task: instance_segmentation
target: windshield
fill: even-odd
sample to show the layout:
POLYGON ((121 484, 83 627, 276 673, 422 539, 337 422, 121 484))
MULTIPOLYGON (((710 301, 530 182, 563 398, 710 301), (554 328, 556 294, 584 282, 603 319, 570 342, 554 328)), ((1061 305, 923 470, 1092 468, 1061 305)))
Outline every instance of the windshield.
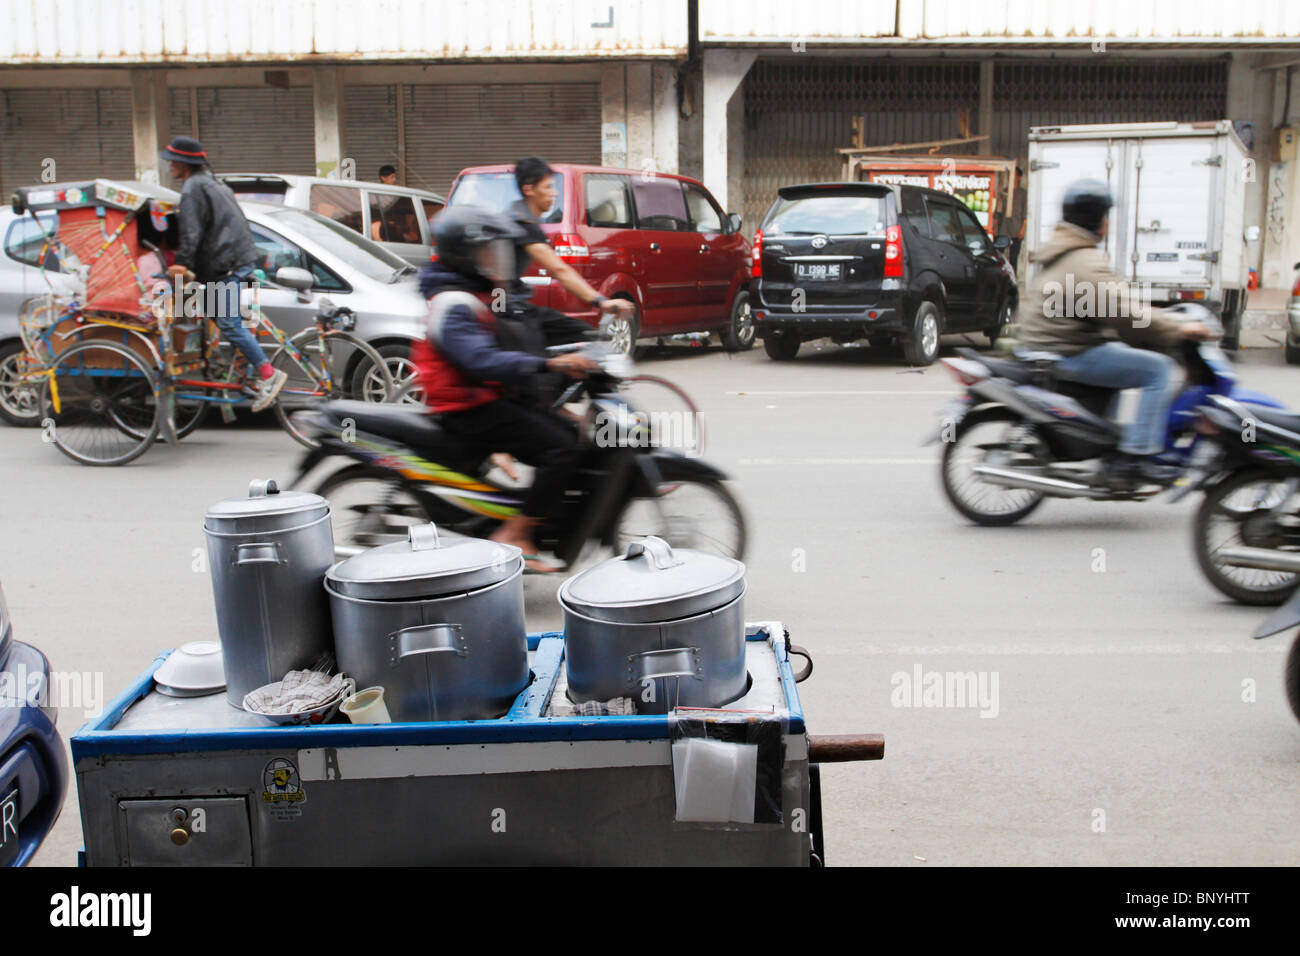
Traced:
POLYGON ((274 224, 314 243, 349 267, 370 278, 380 281, 392 281, 401 275, 415 271, 414 267, 398 256, 340 224, 316 214, 293 208, 286 208, 268 213, 268 217, 274 224))
MULTIPOLYGON (((474 205, 484 207, 498 213, 504 211, 508 206, 522 198, 515 181, 514 172, 493 172, 489 173, 472 173, 464 175, 457 183, 447 205, 474 205)), ((562 218, 564 177, 557 172, 554 176, 556 195, 554 204, 540 220, 543 223, 560 223, 562 218)))
POLYGON ((762 226, 764 236, 787 234, 883 235, 886 227, 886 205, 884 196, 845 195, 841 194, 790 198, 779 198, 762 226))

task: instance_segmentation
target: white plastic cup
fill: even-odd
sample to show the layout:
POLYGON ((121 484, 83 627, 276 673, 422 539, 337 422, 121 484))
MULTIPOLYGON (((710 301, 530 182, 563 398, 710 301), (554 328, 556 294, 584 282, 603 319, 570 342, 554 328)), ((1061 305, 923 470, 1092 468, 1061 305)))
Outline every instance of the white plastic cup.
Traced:
POLYGON ((346 698, 339 709, 348 717, 352 724, 375 724, 390 723, 391 719, 383 700, 384 690, 382 686, 374 686, 362 690, 346 698))

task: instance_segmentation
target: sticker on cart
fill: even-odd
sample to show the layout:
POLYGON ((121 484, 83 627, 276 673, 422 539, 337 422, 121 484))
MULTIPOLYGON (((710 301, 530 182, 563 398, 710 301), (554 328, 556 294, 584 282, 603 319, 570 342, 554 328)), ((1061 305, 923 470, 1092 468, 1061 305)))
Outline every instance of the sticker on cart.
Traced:
POLYGON ((307 796, 302 784, 296 764, 288 758, 274 758, 265 766, 262 776, 262 801, 271 807, 272 816, 278 819, 286 819, 300 815, 299 807, 305 801, 307 796))

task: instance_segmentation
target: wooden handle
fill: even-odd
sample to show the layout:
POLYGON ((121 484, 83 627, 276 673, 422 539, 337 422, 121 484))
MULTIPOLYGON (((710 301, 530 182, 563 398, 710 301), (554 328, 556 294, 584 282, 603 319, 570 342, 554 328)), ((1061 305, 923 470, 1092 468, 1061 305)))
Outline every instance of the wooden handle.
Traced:
POLYGON ((853 734, 849 735, 809 735, 809 761, 816 763, 879 760, 884 758, 885 743, 884 734, 853 734))

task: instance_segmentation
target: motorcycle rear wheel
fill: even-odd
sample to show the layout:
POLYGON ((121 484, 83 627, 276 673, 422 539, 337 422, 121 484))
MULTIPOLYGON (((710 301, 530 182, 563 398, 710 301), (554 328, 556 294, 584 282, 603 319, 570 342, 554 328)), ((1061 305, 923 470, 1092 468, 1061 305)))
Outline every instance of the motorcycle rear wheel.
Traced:
POLYGON ((612 524, 605 543, 617 555, 625 553, 628 543, 653 535, 664 539, 674 548, 686 548, 743 560, 747 542, 747 530, 742 509, 727 487, 718 480, 684 479, 665 483, 658 496, 651 498, 632 498, 625 503, 612 524))
POLYGON ((993 485, 972 474, 962 474, 970 467, 984 460, 990 452, 1001 448, 1009 451, 1008 437, 1012 429, 1024 425, 1023 419, 1008 410, 993 410, 985 413, 978 413, 960 424, 954 440, 945 443, 941 464, 941 477, 944 490, 951 503, 965 518, 984 526, 1007 526, 1022 520, 1040 506, 1045 497, 1044 492, 993 485))
POLYGON ((1274 495, 1280 494, 1286 480, 1260 470, 1247 470, 1232 476, 1210 489, 1198 510, 1194 524, 1194 549, 1199 566, 1212 585, 1222 593, 1240 603, 1257 606, 1274 606, 1282 604, 1296 589, 1300 576, 1292 572, 1233 567, 1222 563, 1214 557, 1221 548, 1252 544, 1243 534, 1246 522, 1259 516, 1278 503, 1274 495), (1216 535, 1216 529, 1226 528, 1226 534, 1216 535), (1251 485, 1260 486, 1252 491, 1251 485))

